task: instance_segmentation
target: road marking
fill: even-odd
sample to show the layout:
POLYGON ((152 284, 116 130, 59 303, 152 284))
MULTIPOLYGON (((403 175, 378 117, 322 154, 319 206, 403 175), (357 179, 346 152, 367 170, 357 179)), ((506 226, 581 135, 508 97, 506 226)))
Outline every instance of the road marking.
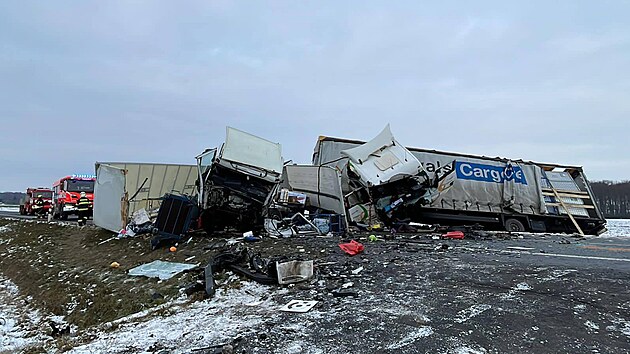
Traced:
POLYGON ((476 252, 483 251, 490 251, 503 253, 516 254, 520 254, 540 256, 546 256, 566 258, 590 259, 595 260, 613 261, 630 262, 630 259, 619 258, 605 257, 592 256, 578 255, 562 254, 550 253, 536 253, 524 251, 515 251, 504 249, 478 248, 462 247, 456 247, 459 249, 463 249, 476 252))
POLYGON ((630 247, 606 247, 591 245, 583 245, 582 248, 596 250, 604 250, 616 252, 630 252, 630 247))
MULTIPOLYGON (((630 259, 616 258, 604 257, 590 256, 572 255, 564 254, 542 253, 531 253, 532 255, 545 256, 552 256, 559 257, 572 258, 589 259, 598 260, 615 261, 630 262, 630 259)), ((519 253, 523 253, 525 252, 521 252, 519 253)))
POLYGON ((591 245, 608 246, 614 246, 625 247, 630 248, 630 244, 609 243, 592 243, 588 242, 590 243, 586 243, 583 245, 591 245))

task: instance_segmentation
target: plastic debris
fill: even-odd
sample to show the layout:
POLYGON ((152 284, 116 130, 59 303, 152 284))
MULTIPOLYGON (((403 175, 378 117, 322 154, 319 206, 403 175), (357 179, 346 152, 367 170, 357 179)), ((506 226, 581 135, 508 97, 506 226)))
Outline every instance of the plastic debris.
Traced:
POLYGON ((318 302, 319 301, 316 301, 294 300, 292 300, 279 310, 286 312, 303 313, 310 311, 318 302))
POLYGON ((364 251, 364 246, 360 243, 352 239, 349 243, 339 244, 339 247, 346 253, 352 256, 353 256, 360 253, 364 251))
POLYGON ((157 260, 150 263, 144 264, 129 270, 128 274, 134 276, 158 277, 161 280, 169 279, 175 275, 181 272, 192 269, 199 265, 193 264, 189 264, 170 262, 166 262, 157 260))
POLYGON ((461 231, 450 231, 452 232, 448 232, 442 236, 445 238, 458 239, 463 239, 464 237, 464 233, 461 231))
POLYGON ((352 269, 352 274, 357 275, 362 271, 365 269, 363 268, 365 267, 361 266, 357 268, 353 270, 352 269))
POLYGON ((313 277, 313 261, 311 260, 309 261, 292 261, 280 263, 278 261, 276 264, 277 273, 278 277, 278 283, 282 285, 300 282, 305 281, 313 277))

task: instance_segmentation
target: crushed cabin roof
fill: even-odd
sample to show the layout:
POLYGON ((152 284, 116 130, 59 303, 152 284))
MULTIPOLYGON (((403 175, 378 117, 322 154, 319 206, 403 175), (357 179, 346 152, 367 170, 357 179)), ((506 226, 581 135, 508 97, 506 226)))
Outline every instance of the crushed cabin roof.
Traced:
MULTIPOLYGON (((527 163, 537 165, 547 169, 559 168, 570 169, 583 170, 583 166, 573 165, 565 165, 554 163, 544 163, 520 159, 512 159, 501 157, 491 157, 483 155, 478 155, 453 152, 419 148, 413 147, 406 147, 409 151, 416 152, 422 152, 449 155, 461 157, 482 159, 498 161, 504 162, 509 161, 527 163)), ((322 141, 332 141, 346 143, 363 144, 367 141, 352 139, 333 137, 320 135, 318 138, 318 143, 322 141)), ((318 148, 317 145, 314 154, 318 152, 318 148)), ((344 156, 341 158, 348 158, 344 156)))

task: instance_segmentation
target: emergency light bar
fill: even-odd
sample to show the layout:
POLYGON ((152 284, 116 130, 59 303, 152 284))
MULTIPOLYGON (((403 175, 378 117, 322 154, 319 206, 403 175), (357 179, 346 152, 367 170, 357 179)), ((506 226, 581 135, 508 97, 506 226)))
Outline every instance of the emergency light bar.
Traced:
POLYGON ((70 176, 72 177, 70 178, 75 179, 95 179, 96 177, 95 175, 91 174, 74 174, 70 176))

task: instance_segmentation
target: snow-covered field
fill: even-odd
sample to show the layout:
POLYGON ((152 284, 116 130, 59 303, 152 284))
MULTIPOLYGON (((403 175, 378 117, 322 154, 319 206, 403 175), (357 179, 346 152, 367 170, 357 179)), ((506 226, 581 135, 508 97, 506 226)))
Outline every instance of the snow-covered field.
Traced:
POLYGON ((607 227, 608 231, 599 237, 630 237, 630 219, 608 219, 607 222, 607 227))
POLYGON ((196 349, 216 346, 220 347, 231 342, 236 336, 259 329, 263 323, 277 313, 280 306, 267 297, 271 288, 252 282, 243 282, 241 289, 220 289, 214 298, 191 304, 175 304, 167 309, 166 317, 159 316, 144 322, 122 319, 115 322, 121 324, 115 331, 98 333, 98 339, 88 344, 74 348, 70 353, 121 352, 125 351, 142 352, 148 348, 160 349, 165 348, 180 348, 175 352, 189 352, 196 349))
POLYGON ((19 292, 17 286, 7 279, 0 277, 0 353, 13 353, 25 350, 34 345, 40 345, 51 338, 40 331, 43 326, 43 321, 42 317, 38 311, 27 306, 29 300, 19 297, 19 292))
MULTIPOLYGON (((243 280, 238 288, 220 288, 215 296, 211 299, 190 303, 184 297, 161 306, 154 311, 133 315, 97 329, 71 337, 76 346, 70 353, 121 352, 158 352, 164 348, 176 353, 190 352, 200 348, 220 347, 243 335, 255 333, 271 324, 277 325, 282 318, 278 309, 291 299, 286 289, 276 289, 243 280), (284 301, 274 300, 273 294, 282 296, 284 301)), ((50 321, 61 321, 32 307, 28 298, 20 295, 17 286, 0 274, 0 354, 24 351, 33 346, 44 347, 55 352, 54 339, 47 334, 50 321)), ((308 313, 295 316, 296 322, 282 324, 294 327, 295 333, 303 333, 308 323, 318 323, 318 318, 333 315, 333 310, 325 313, 316 308, 308 313)), ((608 220, 608 231, 599 237, 630 237, 630 219, 608 220)), ((320 348, 315 348, 300 340, 287 338, 286 342, 276 348, 276 352, 328 352, 320 348)), ((396 349, 395 345, 404 345, 434 334, 432 327, 424 326, 410 333, 408 339, 402 338, 399 343, 386 348, 396 349)), ((460 323, 487 310, 487 305, 479 304, 459 314, 454 321, 460 323)), ((619 325, 625 335, 630 332, 630 324, 624 322, 619 325)), ((515 287, 519 291, 529 291, 529 285, 520 283, 515 287)), ((0 227, 0 233, 12 232, 11 225, 0 227)), ((363 297, 361 301, 374 304, 376 300, 363 297)), ((463 352, 476 352, 472 350, 463 352)))

